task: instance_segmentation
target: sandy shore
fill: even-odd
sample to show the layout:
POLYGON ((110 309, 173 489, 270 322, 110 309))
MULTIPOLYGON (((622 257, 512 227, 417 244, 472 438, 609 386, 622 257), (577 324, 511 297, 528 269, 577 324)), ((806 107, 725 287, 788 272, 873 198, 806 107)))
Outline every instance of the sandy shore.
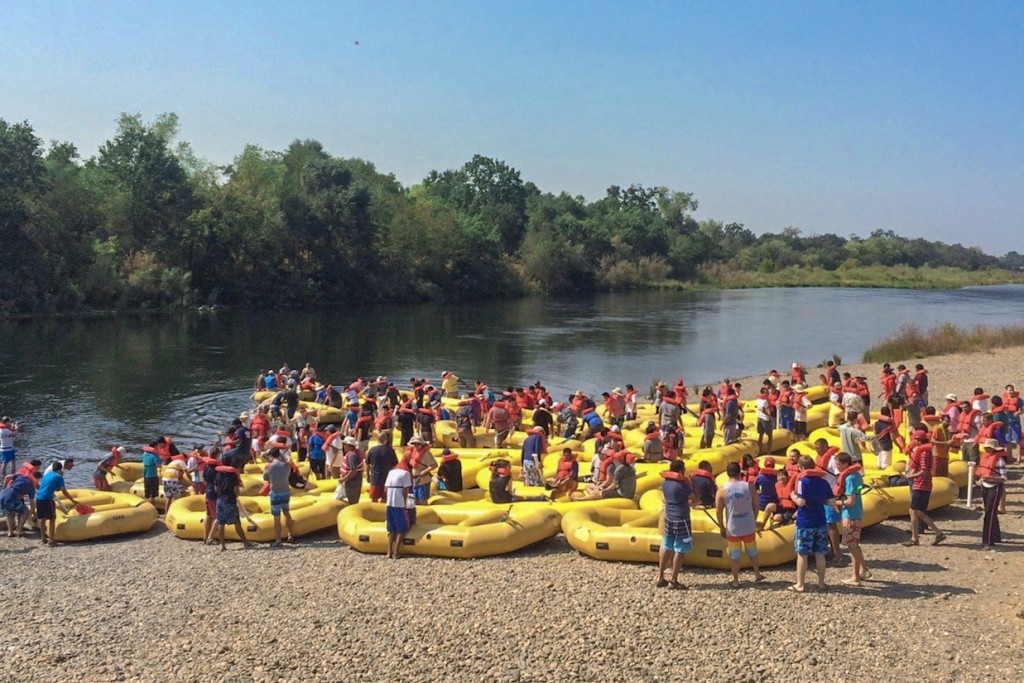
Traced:
MULTIPOLYGON (((795 574, 791 566, 767 570, 768 582, 730 591, 723 571, 684 570, 689 592, 654 588, 654 566, 599 562, 577 554, 559 536, 514 556, 473 561, 409 558, 395 562, 359 554, 340 544, 333 529, 283 549, 230 547, 228 552, 177 539, 160 526, 140 537, 46 549, 32 539, 0 539, 6 622, 0 641, 5 659, 0 681, 446 681, 652 681, 705 680, 750 681, 835 680, 1002 681, 1020 679, 1019 651, 1024 637, 1024 491, 1015 465, 1008 514, 1002 516, 1005 544, 994 552, 980 548, 980 513, 959 503, 938 513, 938 524, 951 536, 944 545, 903 548, 909 522, 896 518, 866 531, 863 544, 874 578, 861 589, 839 587, 849 568, 829 569, 830 592, 796 595, 785 591, 795 574)), ((926 359, 934 396, 1018 383, 1023 349, 926 359)), ((875 380, 879 366, 843 366, 875 380)))

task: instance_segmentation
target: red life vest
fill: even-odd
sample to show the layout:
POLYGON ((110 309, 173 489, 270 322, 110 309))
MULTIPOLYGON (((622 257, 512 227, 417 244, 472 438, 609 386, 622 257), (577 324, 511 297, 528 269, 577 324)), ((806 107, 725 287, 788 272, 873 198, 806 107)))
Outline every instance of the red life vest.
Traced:
POLYGON ((238 475, 242 474, 237 468, 225 465, 219 465, 215 467, 215 471, 219 473, 232 473, 238 475))
POLYGON ((689 479, 683 473, 668 470, 660 472, 660 474, 664 479, 690 484, 689 479))
POLYGON ((156 447, 156 451, 160 459, 166 461, 170 461, 172 457, 171 448, 172 441, 170 437, 165 437, 163 443, 158 443, 156 447))
POLYGON ((345 453, 339 468, 339 478, 346 478, 352 471, 361 472, 363 469, 363 456, 357 449, 353 449, 345 453), (358 463, 354 469, 349 466, 349 456, 351 453, 355 453, 357 457, 358 463))
POLYGON ((561 480, 571 476, 576 460, 575 453, 570 460, 561 459, 558 463, 555 480, 561 480))
POLYGON ((831 446, 816 459, 816 468, 823 472, 827 470, 834 456, 839 453, 839 447, 831 446))
POLYGON ((714 483, 714 476, 712 472, 707 470, 697 469, 692 472, 692 477, 702 477, 714 483))
POLYGON ((779 481, 776 482, 775 487, 776 493, 780 501, 781 507, 788 510, 796 510, 796 505, 790 497, 797 479, 791 477, 786 483, 779 481))
POLYGON ((858 463, 852 463, 850 466, 841 471, 837 478, 837 482, 835 488, 835 496, 838 498, 844 496, 846 478, 851 474, 862 471, 862 464, 858 463))
POLYGON ((982 478, 998 477, 997 465, 1000 458, 1005 456, 1005 451, 997 451, 990 453, 986 451, 982 456, 975 471, 975 477, 982 478))
POLYGON ((334 441, 342 437, 342 433, 340 431, 336 431, 328 434, 325 439, 322 447, 325 453, 331 448, 334 441))

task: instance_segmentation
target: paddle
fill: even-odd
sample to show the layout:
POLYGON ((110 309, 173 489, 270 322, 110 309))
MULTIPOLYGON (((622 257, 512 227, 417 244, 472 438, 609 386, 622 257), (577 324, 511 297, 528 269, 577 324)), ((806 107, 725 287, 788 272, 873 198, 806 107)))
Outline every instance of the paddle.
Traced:
POLYGON ((79 503, 75 505, 75 509, 79 515, 86 515, 91 514, 95 512, 95 508, 90 506, 79 503))

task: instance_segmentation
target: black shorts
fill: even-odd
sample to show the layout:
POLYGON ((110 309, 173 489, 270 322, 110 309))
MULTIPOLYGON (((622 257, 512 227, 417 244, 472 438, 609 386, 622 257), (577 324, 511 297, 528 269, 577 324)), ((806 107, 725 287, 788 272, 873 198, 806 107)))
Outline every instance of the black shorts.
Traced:
POLYGON ((764 434, 772 434, 774 429, 774 425, 771 421, 767 420, 758 419, 757 424, 757 430, 759 435, 764 434))
POLYGON ((911 492, 910 509, 922 512, 927 512, 931 491, 929 490, 912 490, 911 492))
POLYGON ((36 500, 36 516, 38 520, 46 520, 55 519, 56 508, 54 500, 36 500))
POLYGON ((150 499, 151 498, 158 498, 160 491, 160 477, 146 477, 144 480, 144 498, 150 499))

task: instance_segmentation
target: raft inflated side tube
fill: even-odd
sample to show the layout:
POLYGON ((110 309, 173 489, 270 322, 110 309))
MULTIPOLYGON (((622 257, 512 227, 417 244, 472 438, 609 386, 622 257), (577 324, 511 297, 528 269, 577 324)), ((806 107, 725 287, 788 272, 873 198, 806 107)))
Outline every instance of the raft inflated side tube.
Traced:
MULTIPOLYGON (((549 507, 525 509, 505 505, 486 508, 459 508, 455 506, 417 507, 416 522, 405 536, 402 550, 405 554, 460 558, 476 558, 511 553, 557 534, 560 528, 560 515, 549 507)), ((382 554, 388 552, 388 536, 386 526, 386 506, 382 504, 363 503, 345 508, 337 517, 338 536, 347 544, 360 552, 382 554)))

